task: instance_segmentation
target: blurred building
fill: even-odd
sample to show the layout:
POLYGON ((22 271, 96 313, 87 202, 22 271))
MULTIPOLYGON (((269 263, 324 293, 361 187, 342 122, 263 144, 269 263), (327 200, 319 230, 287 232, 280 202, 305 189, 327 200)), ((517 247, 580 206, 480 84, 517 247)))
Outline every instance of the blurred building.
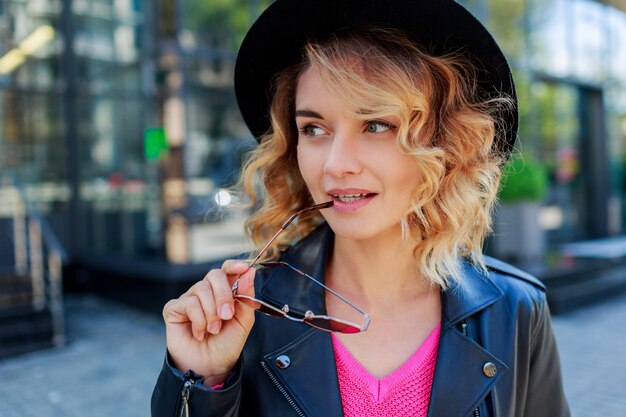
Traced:
MULTIPOLYGON (((223 189, 232 184, 243 153, 254 143, 238 113, 232 88, 232 73, 236 50, 247 28, 270 0, 0 0, 0 177, 18 177, 32 206, 43 218, 66 252, 66 286, 95 288, 155 309, 194 279, 201 278, 209 263, 247 249, 242 230, 243 213, 236 206, 236 197, 223 189)), ((548 170, 549 186, 536 218, 547 243, 547 251, 554 251, 571 242, 626 235, 626 2, 622 0, 467 0, 462 2, 495 33, 514 69, 521 106, 520 152, 540 162, 548 170)), ((0 199, 0 261, 6 271, 15 263, 12 199, 0 199)), ((4 181, 4 191, 14 186, 4 181)))

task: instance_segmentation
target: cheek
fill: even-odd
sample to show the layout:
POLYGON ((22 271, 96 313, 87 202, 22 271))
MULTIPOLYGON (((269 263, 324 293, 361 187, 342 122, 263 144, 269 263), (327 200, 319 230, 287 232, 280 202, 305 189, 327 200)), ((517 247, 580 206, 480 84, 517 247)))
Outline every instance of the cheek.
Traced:
POLYGON ((415 191, 419 188, 422 181, 420 178, 422 177, 421 173, 414 159, 407 159, 403 158, 401 161, 397 161, 395 172, 399 173, 394 180, 402 190, 402 194, 406 196, 407 200, 410 200, 415 191))
POLYGON ((302 177, 309 188, 314 180, 316 175, 315 163, 314 159, 310 153, 303 150, 301 146, 298 146, 297 151, 297 156, 298 166, 302 177))

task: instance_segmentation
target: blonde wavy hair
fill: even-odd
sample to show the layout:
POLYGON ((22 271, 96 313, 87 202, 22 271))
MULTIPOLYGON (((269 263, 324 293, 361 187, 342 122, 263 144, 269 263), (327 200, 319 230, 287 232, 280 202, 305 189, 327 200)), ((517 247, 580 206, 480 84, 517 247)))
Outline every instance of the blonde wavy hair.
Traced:
MULTIPOLYGON (((437 57, 427 54, 400 32, 386 29, 377 29, 368 32, 349 34, 309 43, 304 49, 301 63, 283 70, 275 78, 273 99, 270 112, 271 128, 260 140, 260 145, 252 151, 244 165, 240 183, 254 205, 259 206, 246 223, 247 232, 256 246, 261 248, 289 215, 295 211, 314 204, 300 173, 296 159, 297 133, 294 114, 296 87, 299 76, 308 68, 315 67, 331 91, 336 91, 356 117, 369 119, 393 115, 401 120, 397 130, 398 143, 401 151, 414 156, 423 177, 402 222, 403 238, 414 245, 413 252, 423 278, 446 290, 461 277, 461 258, 468 258, 475 266, 484 269, 482 248, 485 237, 491 230, 491 214, 496 198, 504 155, 499 155, 493 144, 500 131, 498 112, 514 104, 510 97, 490 96, 478 90, 474 66, 460 54, 437 57)), ((301 218, 281 235, 263 258, 268 259, 276 258, 283 247, 305 236, 324 220, 319 213, 310 213, 301 218)))

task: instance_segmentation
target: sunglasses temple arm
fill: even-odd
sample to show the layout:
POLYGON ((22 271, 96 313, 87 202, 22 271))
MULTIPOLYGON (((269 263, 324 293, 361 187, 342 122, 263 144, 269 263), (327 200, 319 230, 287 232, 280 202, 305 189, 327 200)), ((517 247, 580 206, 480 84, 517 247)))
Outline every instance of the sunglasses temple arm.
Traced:
POLYGON ((327 202, 303 209, 294 213, 284 222, 280 228, 276 233, 266 244, 258 253, 257 255, 250 264, 250 268, 259 260, 261 256, 274 241, 297 217, 306 212, 311 211, 318 210, 330 207, 335 203, 332 200, 327 202))
POLYGON ((266 244, 259 252, 253 260, 249 266, 253 266, 258 260, 261 256, 273 242, 297 217, 304 213, 309 211, 318 210, 330 207, 335 203, 332 200, 327 202, 312 206, 301 210, 296 212, 289 217, 282 225, 276 233, 266 244))
MULTIPOLYGON (((250 267, 254 266, 263 254, 267 249, 274 241, 285 229, 289 223, 285 223, 265 245, 258 253, 256 257, 252 260, 248 267, 250 267)), ((293 219, 291 217, 289 221, 290 223, 293 219)), ((293 217, 296 215, 292 216, 293 217)))
MULTIPOLYGON (((266 250, 283 231, 301 214, 310 211, 314 210, 318 210, 326 208, 333 206, 334 202, 333 200, 303 209, 292 214, 283 224, 280 228, 274 235, 258 253, 249 265, 248 270, 254 266, 261 257, 266 250)), ((238 288, 238 284, 241 277, 240 274, 237 279, 233 285, 232 291, 235 295, 238 288)))
POLYGON ((326 286, 320 282, 307 275, 310 279, 312 279, 320 285, 325 289, 346 303, 352 307, 360 313, 364 315, 367 319, 369 322, 369 317, 367 313, 341 295, 330 288, 326 286))
POLYGON ((370 319, 368 314, 360 308, 330 288, 308 275, 307 276, 312 279, 328 291, 349 305, 356 310, 361 314, 362 314, 365 320, 365 324, 361 326, 361 332, 367 329, 369 325, 370 319))
POLYGON ((242 275, 255 265, 262 255, 276 238, 277 238, 284 229, 282 226, 277 232, 266 244, 258 253, 256 257, 250 262, 246 271, 238 276, 232 287, 232 292, 234 296, 237 292, 239 283, 242 275))
POLYGON ((360 313, 365 317, 365 324, 361 329, 365 329, 368 327, 370 319, 368 314, 357 306, 332 289, 328 287, 318 280, 310 275, 298 269, 287 263, 281 262, 275 262, 275 264, 282 264, 299 273, 303 275, 317 284, 349 305, 360 313))
MULTIPOLYGON (((246 272, 256 264, 263 254, 267 249, 286 228, 301 212, 297 212, 290 216, 273 236, 258 253, 254 259, 250 263, 246 272)), ((233 285, 232 291, 235 295, 238 288, 238 284, 242 274, 240 274, 237 279, 233 285)))

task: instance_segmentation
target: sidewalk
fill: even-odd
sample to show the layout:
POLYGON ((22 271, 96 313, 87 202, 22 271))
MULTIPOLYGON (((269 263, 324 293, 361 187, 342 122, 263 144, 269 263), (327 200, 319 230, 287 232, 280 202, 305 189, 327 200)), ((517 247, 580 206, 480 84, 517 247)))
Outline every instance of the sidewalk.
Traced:
POLYGON ((0 417, 140 417, 149 416, 149 401, 165 352, 165 338, 161 320, 157 317, 88 295, 79 297, 73 296, 65 299, 68 343, 64 348, 35 352, 0 362, 0 417))
MULTIPOLYGON (((164 332, 160 318, 91 296, 70 296, 66 301, 69 344, 64 348, 32 353, 0 362, 0 417, 149 417, 150 395, 162 362, 164 353, 164 332)), ((626 294, 595 306, 576 311, 568 315, 555 317, 554 321, 561 352, 567 394, 575 417, 626 417, 626 294)))
POLYGON ((554 324, 560 350, 566 391, 574 417, 626 417, 626 293, 617 297, 586 308, 580 309, 566 315, 554 317, 554 324))

